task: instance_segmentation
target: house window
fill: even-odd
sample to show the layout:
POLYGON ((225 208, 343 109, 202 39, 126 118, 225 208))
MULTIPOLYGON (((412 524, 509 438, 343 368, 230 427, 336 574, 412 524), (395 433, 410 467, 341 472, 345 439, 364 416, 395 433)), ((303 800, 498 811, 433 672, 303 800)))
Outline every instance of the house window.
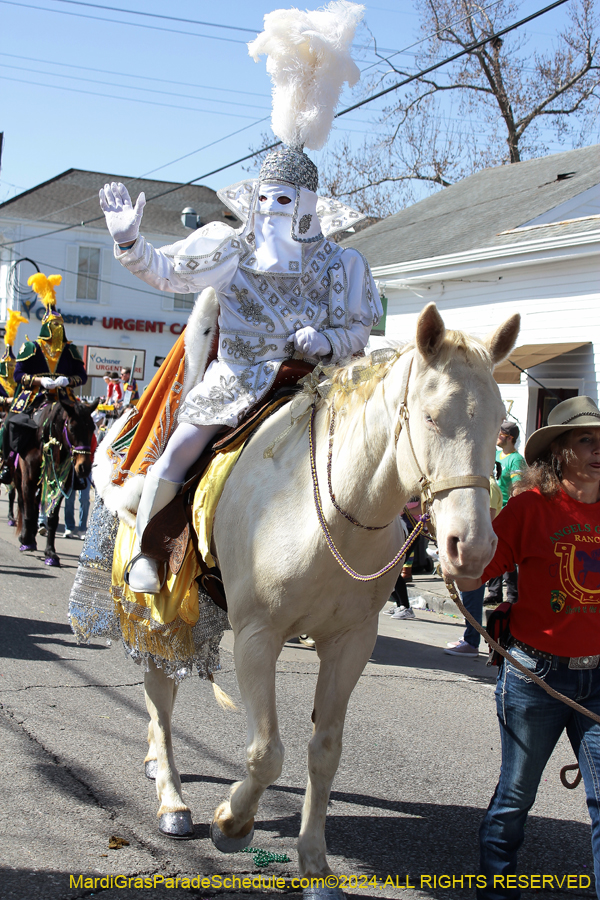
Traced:
POLYGON ((98 301, 99 297, 100 248, 80 246, 78 253, 77 300, 98 301))
POLYGON ((184 294, 174 293, 174 309, 192 309, 194 305, 195 299, 195 295, 184 294))
POLYGON ((382 293, 380 297, 383 309, 383 314, 378 323, 372 328, 371 333, 372 335, 381 336, 385 336, 386 321, 387 311, 387 307, 388 301, 386 296, 382 293))

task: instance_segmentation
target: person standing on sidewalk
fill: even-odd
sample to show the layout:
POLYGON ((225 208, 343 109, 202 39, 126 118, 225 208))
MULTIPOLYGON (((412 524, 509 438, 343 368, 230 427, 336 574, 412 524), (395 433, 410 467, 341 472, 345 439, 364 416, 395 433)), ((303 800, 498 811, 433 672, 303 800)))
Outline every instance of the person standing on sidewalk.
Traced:
POLYGON ((73 489, 64 503, 65 531, 63 536, 66 538, 77 538, 84 540, 87 529, 87 522, 89 513, 91 481, 87 477, 85 487, 78 489, 73 489), (76 494, 79 494, 79 513, 78 526, 75 525, 75 502, 76 494))
MULTIPOLYGON (((517 423, 505 419, 501 426, 497 440, 496 461, 500 466, 501 470, 498 482, 502 494, 503 508, 507 504, 527 464, 524 458, 516 449, 516 445, 520 432, 517 423)), ((518 575, 516 567, 513 572, 508 572, 503 576, 491 579, 488 584, 486 602, 493 606, 503 602, 503 581, 506 585, 507 602, 516 603, 518 599, 518 575)))
MULTIPOLYGON (((444 654, 469 658, 478 658, 481 635, 470 623, 466 621, 466 627, 462 638, 456 641, 449 642, 444 650, 444 654)), ((483 610, 485 583, 474 590, 461 592, 461 599, 466 609, 477 621, 481 626, 483 619, 483 610)), ((490 514, 492 522, 503 507, 503 497, 499 486, 495 478, 490 476, 490 514)))
POLYGON ((594 535, 600 534, 600 411, 591 397, 579 396, 559 403, 548 416, 549 425, 531 434, 524 455, 531 468, 524 473, 517 493, 498 515, 493 526, 499 540, 494 557, 479 579, 456 579, 460 591, 475 591, 486 578, 520 567, 520 600, 511 608, 509 657, 502 661, 497 677, 496 701, 502 748, 500 778, 480 829, 480 873, 486 877, 486 887, 477 889, 478 900, 518 900, 520 889, 501 885, 517 871, 517 854, 523 842, 527 815, 533 805, 544 768, 562 733, 566 732, 581 770, 591 822, 591 834, 597 895, 600 899, 600 725, 549 694, 514 666, 514 659, 552 688, 600 716, 600 574, 596 561, 594 535))
MULTIPOLYGON (((65 499, 64 508, 65 525, 64 538, 77 538, 84 540, 87 529, 90 501, 91 477, 87 477, 85 480, 85 485, 74 483, 70 495, 65 499), (78 528, 75 524, 75 500, 76 494, 79 494, 79 515, 78 528)), ((93 463, 95 451, 98 445, 98 441, 94 433, 91 444, 91 458, 93 463)))

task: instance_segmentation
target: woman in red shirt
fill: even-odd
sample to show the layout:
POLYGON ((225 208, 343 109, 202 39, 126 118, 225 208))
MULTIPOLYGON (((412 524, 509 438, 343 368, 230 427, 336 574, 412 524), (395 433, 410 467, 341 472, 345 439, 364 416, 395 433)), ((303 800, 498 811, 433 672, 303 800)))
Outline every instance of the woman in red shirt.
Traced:
MULTIPOLYGON (((558 404, 550 414, 548 426, 533 433, 525 448, 525 457, 531 468, 525 472, 518 491, 493 522, 499 543, 494 557, 479 580, 457 580, 460 590, 473 590, 483 582, 519 567, 519 601, 512 607, 510 622, 512 642, 508 653, 554 688, 600 716, 600 410, 589 397, 576 397, 558 404)), ((562 732, 566 730, 582 772, 592 825, 592 846, 598 898, 600 889, 600 726, 552 697, 506 660, 498 672, 496 699, 502 746, 502 764, 499 782, 480 829, 480 873, 486 876, 487 887, 478 889, 479 900, 513 900, 521 895, 519 889, 500 886, 517 870, 517 852, 523 841, 525 823, 545 766, 562 732), (494 886, 494 875, 504 878, 494 886)))

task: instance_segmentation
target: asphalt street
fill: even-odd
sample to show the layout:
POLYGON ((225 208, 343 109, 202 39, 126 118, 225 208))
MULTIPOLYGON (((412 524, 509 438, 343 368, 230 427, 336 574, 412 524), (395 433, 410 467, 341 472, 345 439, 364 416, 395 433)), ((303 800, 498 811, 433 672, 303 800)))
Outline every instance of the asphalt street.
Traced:
MULTIPOLYGON (((264 794, 257 819, 253 847, 289 856, 290 862, 273 862, 261 871, 247 852, 223 857, 210 843, 208 829, 215 807, 227 796, 230 784, 244 776, 245 717, 239 699, 231 651, 231 632, 224 635, 218 681, 241 707, 237 713, 218 708, 209 685, 194 677, 181 685, 174 716, 174 750, 195 824, 195 840, 175 843, 157 832, 155 787, 143 775, 147 727, 142 674, 118 645, 77 646, 67 620, 67 605, 81 543, 58 537, 61 569, 45 567, 41 552, 19 553, 15 530, 8 527, 5 492, 0 500, 0 786, 0 897, 63 900, 93 896, 108 900, 219 897, 276 896, 278 887, 223 890, 218 887, 169 887, 169 878, 236 874, 290 879, 298 876, 295 848, 306 776, 306 749, 318 663, 315 652, 292 642, 285 647, 278 665, 278 705, 286 756, 282 778, 264 794), (116 876, 157 876, 157 887, 120 887, 113 881, 116 876), (129 842, 120 849, 108 849, 112 835, 129 842), (89 888, 79 877, 103 879, 89 888)), ((381 615, 378 645, 352 697, 347 719, 343 754, 331 797, 326 832, 331 868, 345 879, 347 897, 450 900, 475 896, 467 878, 477 873, 477 831, 498 777, 500 757, 493 691, 495 672, 486 666, 483 653, 477 660, 456 659, 441 652, 447 641, 460 637, 463 625, 459 618, 418 610, 415 620, 395 621, 381 615)), ((562 738, 545 772, 520 856, 519 873, 593 876, 588 818, 583 789, 565 791, 559 780, 559 768, 574 761, 569 743, 562 738)), ((563 888, 525 891, 523 897, 572 898, 596 896, 592 890, 562 884, 563 888)), ((289 883, 282 892, 295 896, 289 883)))

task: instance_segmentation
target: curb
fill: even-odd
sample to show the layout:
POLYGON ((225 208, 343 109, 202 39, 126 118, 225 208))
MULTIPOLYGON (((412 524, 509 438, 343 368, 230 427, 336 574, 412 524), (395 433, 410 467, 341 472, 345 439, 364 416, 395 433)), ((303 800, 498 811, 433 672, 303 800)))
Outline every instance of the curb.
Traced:
MULTIPOLYGON (((445 596, 420 588, 416 585, 408 585, 407 589, 409 600, 421 597, 426 601, 428 610, 435 612, 439 614, 446 615, 461 619, 464 618, 456 605, 449 595, 445 596)), ((489 616, 494 609, 484 607, 483 612, 483 624, 486 625, 489 616)))

